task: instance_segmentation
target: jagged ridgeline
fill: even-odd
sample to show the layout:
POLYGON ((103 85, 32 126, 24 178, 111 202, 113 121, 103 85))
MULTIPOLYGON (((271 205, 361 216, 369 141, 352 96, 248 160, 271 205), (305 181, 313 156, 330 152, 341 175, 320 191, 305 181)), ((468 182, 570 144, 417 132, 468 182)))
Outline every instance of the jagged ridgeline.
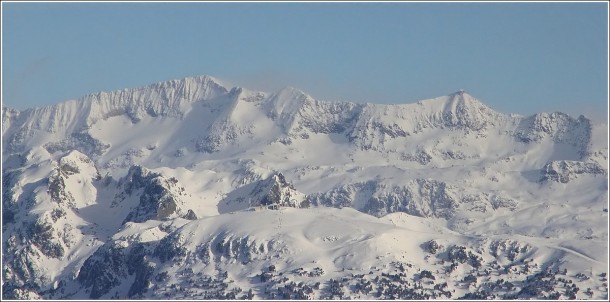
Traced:
POLYGON ((48 107, 23 110, 2 107, 2 298, 7 299, 381 299, 608 299, 608 155, 607 124, 555 112, 523 116, 496 112, 464 91, 414 103, 390 105, 319 101, 293 87, 270 93, 227 86, 213 77, 200 76, 118 91, 97 93, 48 107))

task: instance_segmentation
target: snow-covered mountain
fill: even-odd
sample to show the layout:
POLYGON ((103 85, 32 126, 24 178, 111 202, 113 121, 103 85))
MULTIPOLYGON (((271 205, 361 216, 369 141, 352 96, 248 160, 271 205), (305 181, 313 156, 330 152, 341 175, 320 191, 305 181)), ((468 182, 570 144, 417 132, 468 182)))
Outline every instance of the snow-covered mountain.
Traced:
POLYGON ((142 88, 97 93, 48 107, 20 111, 2 107, 3 298, 265 298, 505 298, 608 298, 608 127, 581 116, 577 118, 558 112, 524 116, 498 113, 464 91, 411 104, 389 105, 319 101, 293 87, 270 93, 227 86, 212 77, 202 76, 153 84, 142 88))

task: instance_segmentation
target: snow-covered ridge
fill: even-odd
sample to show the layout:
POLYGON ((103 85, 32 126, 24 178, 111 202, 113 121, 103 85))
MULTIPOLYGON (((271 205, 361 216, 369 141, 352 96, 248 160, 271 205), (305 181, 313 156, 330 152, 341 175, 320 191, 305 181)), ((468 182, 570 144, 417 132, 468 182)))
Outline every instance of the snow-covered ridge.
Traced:
POLYGON ((64 150, 66 145, 75 146, 74 139, 88 138, 89 144, 78 149, 94 157, 104 153, 106 141, 97 141, 89 130, 98 123, 114 117, 126 117, 135 125, 145 118, 170 118, 183 119, 192 111, 196 111, 191 118, 202 120, 201 130, 196 138, 192 138, 197 150, 212 153, 238 142, 240 137, 258 138, 265 136, 268 141, 278 141, 289 144, 295 139, 308 139, 311 135, 322 134, 328 135, 339 134, 360 148, 377 150, 387 148, 388 140, 405 138, 432 129, 473 132, 485 136, 489 131, 512 133, 519 142, 538 142, 546 136, 560 143, 568 143, 579 147, 584 155, 591 138, 591 122, 582 116, 577 119, 561 113, 542 113, 527 117, 501 114, 490 108, 466 92, 461 91, 445 96, 410 104, 386 105, 320 101, 295 88, 287 88, 275 93, 254 92, 237 87, 230 89, 208 75, 161 82, 144 87, 89 94, 79 99, 41 108, 28 109, 21 112, 3 107, 3 140, 5 144, 4 153, 19 152, 34 145, 48 143, 53 150, 64 150), (198 109, 200 100, 209 107, 203 111, 198 109))
POLYGON ((163 115, 170 115, 175 116, 183 114, 187 103, 212 98, 227 92, 226 88, 222 86, 213 78, 209 76, 200 76, 162 82, 143 87, 127 89, 110 92, 100 92, 86 95, 77 100, 72 100, 49 106, 29 109, 20 112, 10 118, 23 127, 50 132, 54 132, 62 128, 73 131, 85 129, 99 120, 118 115, 126 114, 136 122, 147 114, 152 116, 163 115))
POLYGON ((208 100, 228 92, 226 87, 221 86, 214 78, 207 76, 201 76, 168 81, 136 89, 129 89, 107 93, 102 92, 85 96, 84 100, 91 102, 92 106, 90 115, 87 121, 89 125, 96 122, 96 118, 100 118, 104 119, 116 114, 122 114, 124 111, 135 123, 146 115, 153 116, 182 116, 188 108, 190 103, 198 101, 208 100))
POLYGON ((386 105, 320 101, 293 87, 270 93, 223 85, 212 77, 204 76, 159 83, 139 88, 97 93, 53 106, 22 111, 2 107, 3 147, 3 297, 24 299, 139 298, 263 299, 292 298, 428 299, 433 298, 607 298, 608 212, 608 154, 606 125, 560 113, 541 113, 526 117, 498 113, 464 91, 410 104, 386 105))

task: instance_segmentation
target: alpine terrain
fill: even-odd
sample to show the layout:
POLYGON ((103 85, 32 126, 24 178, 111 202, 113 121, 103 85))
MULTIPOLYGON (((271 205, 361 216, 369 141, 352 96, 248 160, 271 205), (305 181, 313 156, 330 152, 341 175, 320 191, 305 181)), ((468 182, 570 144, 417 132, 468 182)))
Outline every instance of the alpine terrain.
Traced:
POLYGON ((293 87, 270 94, 226 85, 210 76, 201 76, 158 83, 146 87, 93 94, 51 106, 20 111, 2 106, 2 299, 364 299, 608 299, 608 125, 558 112, 522 116, 497 112, 464 91, 410 104, 390 105, 319 101, 293 87))

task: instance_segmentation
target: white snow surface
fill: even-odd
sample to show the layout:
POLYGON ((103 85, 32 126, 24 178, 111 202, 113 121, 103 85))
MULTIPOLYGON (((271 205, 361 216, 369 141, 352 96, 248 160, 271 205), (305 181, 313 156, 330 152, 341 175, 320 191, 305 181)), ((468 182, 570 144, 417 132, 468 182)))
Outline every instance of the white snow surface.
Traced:
MULTIPOLYGON (((56 105, 19 111, 2 107, 3 247, 3 285, 13 288, 8 298, 203 298, 183 277, 186 269, 212 276, 226 271, 232 288, 253 289, 253 298, 273 298, 257 276, 271 265, 297 282, 322 281, 321 289, 308 294, 309 299, 327 298, 328 279, 342 279, 350 274, 389 273, 400 263, 413 265, 407 276, 419 276, 421 270, 435 271, 437 284, 444 280, 454 299, 479 290, 477 286, 459 283, 475 268, 459 266, 454 272, 444 273, 444 261, 425 249, 433 239, 447 252, 449 247, 460 245, 480 256, 485 267, 537 263, 530 275, 547 268, 567 269, 570 278, 583 284, 576 298, 607 299, 607 286, 598 275, 608 272, 608 124, 594 123, 582 115, 576 118, 562 113, 541 113, 527 117, 498 113, 464 91, 400 106, 320 101, 295 88, 287 88, 275 93, 252 91, 239 87, 226 87, 211 76, 200 76, 118 91, 97 93, 56 105), (146 291, 136 292, 140 272, 115 273, 119 284, 109 286, 94 297, 80 270, 107 250, 131 251, 142 245, 154 276, 167 272, 169 279, 150 279, 146 291), (493 253, 499 243, 523 251, 516 261, 493 253), (166 261, 161 250, 168 246, 186 252, 166 261), (128 177, 139 166, 152 176, 140 181, 128 177), (300 270, 311 272, 320 268, 325 273, 311 277, 293 272, 300 270), (130 221, 129 217, 157 217, 139 222, 130 221), (579 280, 576 273, 584 273, 589 279, 579 280), (174 286, 190 288, 182 292, 174 286), (583 291, 592 288, 591 296, 583 291)), ((380 298, 372 293, 349 293, 344 298, 380 298)), ((479 276, 478 286, 499 280, 500 276, 479 276)), ((525 276, 508 275, 502 278, 522 283, 525 276)))

